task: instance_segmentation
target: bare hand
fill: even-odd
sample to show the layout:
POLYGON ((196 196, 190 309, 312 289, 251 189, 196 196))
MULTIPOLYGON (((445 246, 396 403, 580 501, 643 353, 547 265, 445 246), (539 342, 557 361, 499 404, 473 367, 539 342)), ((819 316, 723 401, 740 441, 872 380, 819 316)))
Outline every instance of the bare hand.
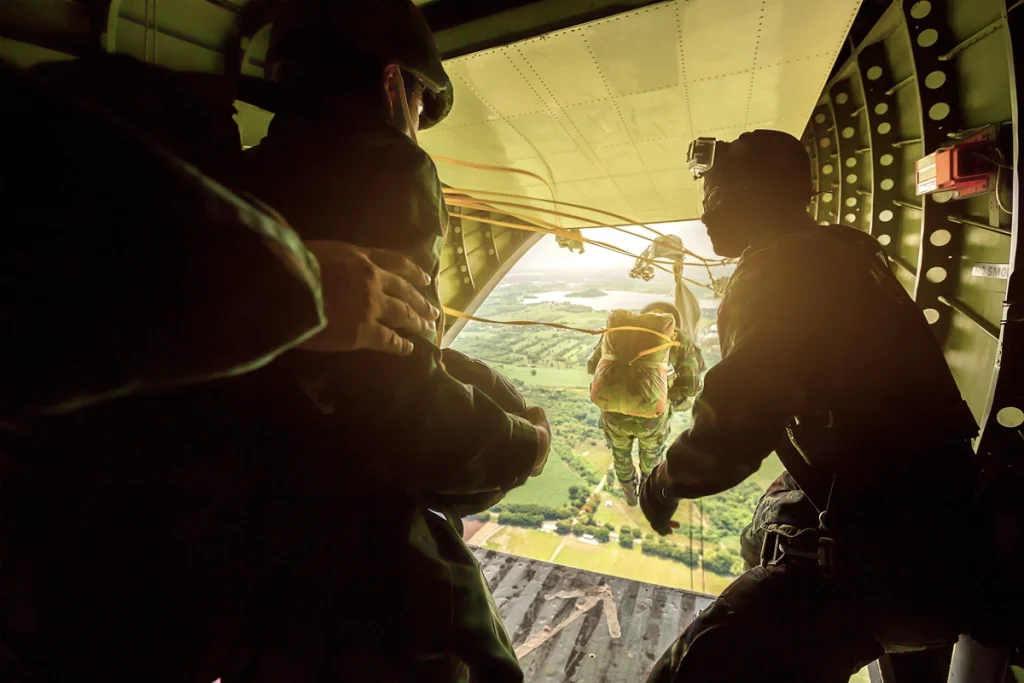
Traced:
POLYGON ((547 461, 551 443, 551 429, 543 409, 538 407, 528 407, 521 416, 534 425, 537 431, 539 440, 537 457, 531 477, 539 476, 542 473, 547 461))
POLYGON ((303 344, 300 348, 317 351, 338 352, 366 349, 402 356, 412 352, 413 344, 395 331, 401 330, 418 335, 436 334, 436 321, 440 314, 415 288, 430 284, 430 277, 403 255, 389 250, 361 247, 338 241, 316 240, 305 242, 320 263, 325 311, 328 323, 326 329, 303 344))

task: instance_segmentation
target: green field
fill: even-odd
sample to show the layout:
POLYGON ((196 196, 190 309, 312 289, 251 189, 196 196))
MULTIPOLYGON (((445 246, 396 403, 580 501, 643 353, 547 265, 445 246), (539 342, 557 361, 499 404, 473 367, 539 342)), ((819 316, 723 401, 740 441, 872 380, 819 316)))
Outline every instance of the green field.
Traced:
MULTIPOLYGON (((550 328, 469 323, 460 334, 454 347, 491 365, 520 389, 529 404, 544 407, 552 428, 552 450, 544 473, 506 496, 505 503, 541 505, 556 508, 569 506, 569 486, 593 490, 613 464, 600 427, 600 412, 589 399, 589 377, 585 366, 598 339, 594 336, 550 328)), ((593 546, 571 536, 563 537, 533 529, 507 528, 494 535, 486 545, 540 560, 548 560, 558 544, 562 544, 554 561, 600 572, 689 589, 690 568, 681 562, 642 554, 638 548, 627 551, 614 542, 593 546)), ((704 518, 684 501, 675 519, 683 526, 670 542, 686 547, 692 533, 694 550, 705 549, 705 557, 723 562, 733 561, 732 572, 737 570, 740 531, 750 519, 756 499, 782 468, 773 456, 749 482, 734 490, 703 500, 704 518)), ((490 319, 544 321, 591 329, 603 327, 608 312, 590 309, 585 298, 562 302, 522 303, 540 292, 579 289, 564 282, 532 282, 499 287, 485 302, 477 314, 490 319)), ((589 507, 577 511, 573 519, 579 524, 612 525, 617 532, 623 525, 651 531, 639 508, 626 507, 616 482, 604 491, 590 518, 589 507)), ((637 283, 618 282, 607 288, 602 283, 591 283, 597 288, 657 292, 657 283, 637 283)), ((707 571, 704 576, 708 592, 718 593, 732 578, 707 571)), ((690 413, 679 412, 672 421, 673 440, 691 424, 690 413)), ((714 349, 704 350, 709 366, 718 360, 714 349)))
POLYGON ((582 486, 586 485, 581 477, 570 469, 553 449, 549 456, 547 464, 541 476, 529 479, 525 485, 513 490, 506 496, 505 501, 512 503, 535 503, 555 507, 560 507, 565 505, 568 499, 568 490, 570 486, 582 486))
POLYGON ((572 388, 590 385, 591 376, 587 374, 585 366, 574 368, 533 367, 498 363, 493 366, 506 377, 510 379, 515 379, 534 386, 551 387, 563 387, 572 388))

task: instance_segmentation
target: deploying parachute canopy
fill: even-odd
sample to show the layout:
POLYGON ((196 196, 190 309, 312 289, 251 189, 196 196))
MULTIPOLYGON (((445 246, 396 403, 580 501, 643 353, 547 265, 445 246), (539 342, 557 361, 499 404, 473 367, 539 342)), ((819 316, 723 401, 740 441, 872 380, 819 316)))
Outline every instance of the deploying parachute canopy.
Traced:
POLYGON ((638 314, 622 309, 610 312, 607 325, 611 331, 604 334, 601 341, 600 354, 591 387, 591 400, 603 411, 648 418, 662 415, 668 409, 669 367, 669 356, 674 345, 665 343, 664 339, 673 339, 675 335, 675 321, 671 315, 663 313, 650 313, 638 314), (614 330, 626 327, 634 329, 614 330))

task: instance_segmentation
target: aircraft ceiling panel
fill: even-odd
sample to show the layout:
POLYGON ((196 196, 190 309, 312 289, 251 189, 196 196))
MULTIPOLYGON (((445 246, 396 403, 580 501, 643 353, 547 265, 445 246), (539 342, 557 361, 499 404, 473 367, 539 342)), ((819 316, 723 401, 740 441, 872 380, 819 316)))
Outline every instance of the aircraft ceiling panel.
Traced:
POLYGON ((664 4, 636 16, 619 15, 596 25, 586 32, 584 38, 592 53, 608 86, 609 93, 620 96, 671 88, 680 85, 679 50, 677 15, 673 4, 664 4))
MULTIPOLYGON (((756 127, 776 127, 799 135, 817 100, 862 0, 673 0, 447 61, 456 90, 454 111, 445 122, 421 135, 421 143, 429 152, 480 163, 519 168, 540 175, 561 197, 561 186, 574 197, 584 197, 596 207, 640 220, 665 221, 692 219, 698 214, 699 190, 684 168, 686 147, 692 137, 709 134, 727 140, 756 127)), ((453 186, 546 195, 545 183, 529 176, 474 170, 444 163, 438 165, 443 180, 453 186)))
POLYGON ((623 119, 616 107, 611 107, 605 102, 595 102, 587 104, 578 105, 566 110, 566 114, 581 136, 590 141, 596 152, 602 147, 613 147, 633 144, 623 119))

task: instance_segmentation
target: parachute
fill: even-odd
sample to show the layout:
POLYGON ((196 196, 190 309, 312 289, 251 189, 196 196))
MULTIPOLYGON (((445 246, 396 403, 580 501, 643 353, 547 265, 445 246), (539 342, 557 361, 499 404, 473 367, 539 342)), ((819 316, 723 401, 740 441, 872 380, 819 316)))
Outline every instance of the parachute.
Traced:
POLYGON ((638 314, 619 309, 609 315, 607 327, 611 330, 603 335, 600 347, 600 355, 591 386, 591 400, 603 411, 647 418, 661 416, 668 408, 669 358, 673 345, 664 342, 675 338, 675 320, 671 315, 663 313, 638 314))

